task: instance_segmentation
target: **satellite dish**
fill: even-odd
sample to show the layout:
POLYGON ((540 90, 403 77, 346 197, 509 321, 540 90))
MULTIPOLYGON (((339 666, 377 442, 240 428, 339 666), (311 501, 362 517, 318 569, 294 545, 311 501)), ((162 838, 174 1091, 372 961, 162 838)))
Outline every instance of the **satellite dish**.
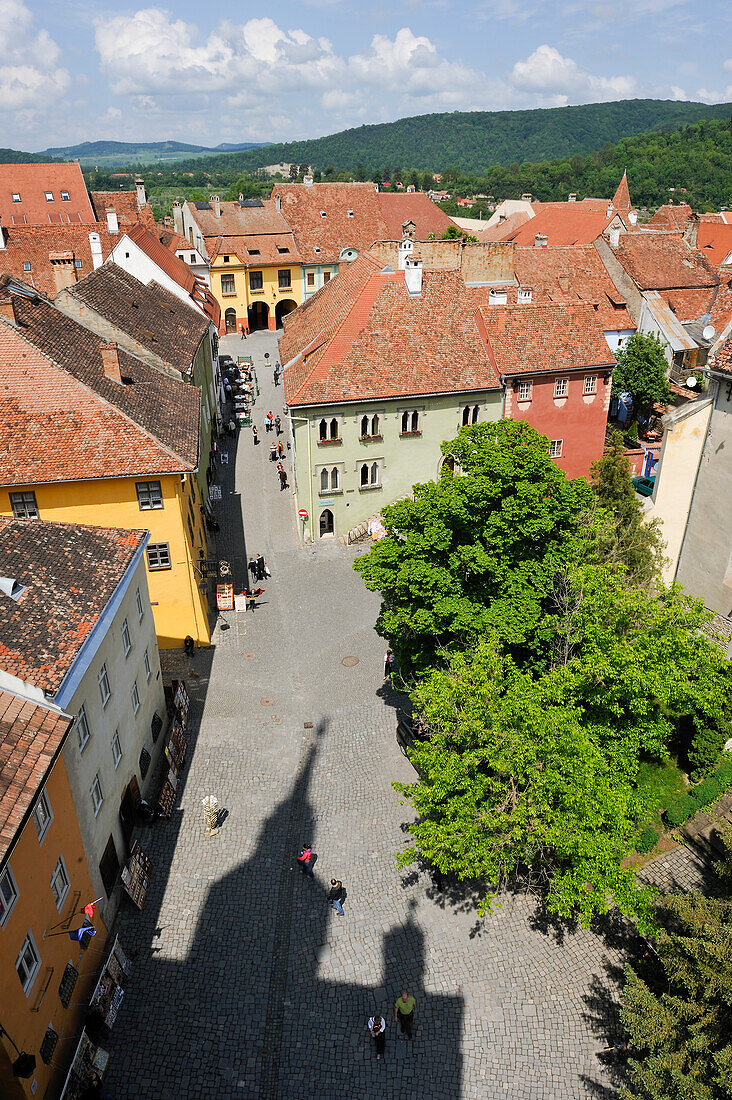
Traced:
POLYGON ((687 378, 685 383, 687 387, 691 388, 695 388, 697 384, 697 380, 695 376, 692 375, 687 378))
POLYGON ((705 340, 711 340, 716 334, 716 328, 711 324, 707 324, 703 330, 702 335, 705 340))

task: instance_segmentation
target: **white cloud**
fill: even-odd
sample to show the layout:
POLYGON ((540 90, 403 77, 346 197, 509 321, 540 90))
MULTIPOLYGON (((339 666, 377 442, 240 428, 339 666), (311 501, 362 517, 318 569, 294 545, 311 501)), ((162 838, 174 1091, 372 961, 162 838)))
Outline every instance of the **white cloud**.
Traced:
POLYGON ((36 112, 46 109, 64 95, 70 85, 69 72, 59 65, 61 54, 57 46, 46 30, 35 31, 33 14, 22 0, 0 0, 0 111, 20 112, 24 121, 29 121, 36 112))
POLYGON ((527 59, 516 62, 511 73, 512 83, 517 89, 550 98, 557 105, 563 105, 571 101, 577 102, 589 99, 596 101, 630 98, 640 93, 640 86, 634 78, 625 76, 598 77, 583 68, 570 58, 563 57, 556 48, 545 44, 538 47, 527 59))

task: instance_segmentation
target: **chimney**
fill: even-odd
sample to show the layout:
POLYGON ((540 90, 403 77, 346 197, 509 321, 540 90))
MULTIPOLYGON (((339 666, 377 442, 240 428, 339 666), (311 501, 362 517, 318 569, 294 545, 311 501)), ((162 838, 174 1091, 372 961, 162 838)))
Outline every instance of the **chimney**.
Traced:
POLYGON ((611 248, 617 249, 619 245, 619 241, 620 231, 619 227, 615 227, 610 229, 609 236, 609 243, 611 248))
POLYGON ((106 207, 106 217, 107 231, 111 234, 117 234, 119 231, 119 227, 117 214, 113 207, 106 207))
POLYGON ((699 225, 699 215, 692 213, 688 219, 683 234, 683 240, 690 248, 695 249, 697 246, 697 241, 699 225))
POLYGON ((305 175, 303 178, 303 184, 307 187, 313 187, 313 175, 305 175))
POLYGON ((181 235, 184 235, 183 216, 181 202, 174 201, 172 209, 173 213, 173 225, 176 232, 181 235))
POLYGON ((522 201, 529 202, 530 204, 533 200, 533 196, 532 193, 524 193, 521 197, 522 201))
POLYGON ((210 202, 213 208, 213 213, 216 218, 221 218, 221 204, 220 199, 218 195, 211 195, 210 202))
POLYGON ((571 202, 576 202, 577 200, 577 194, 575 193, 570 193, 568 197, 568 201, 571 202))
POLYGON ((628 218, 631 225, 637 225, 638 216, 637 212, 631 210, 628 214, 628 218))
POLYGON ((279 193, 276 193, 274 199, 275 197, 275 203, 276 211, 279 212, 281 211, 281 198, 279 193))
POLYGON ((534 246, 536 248, 546 248, 548 245, 548 238, 546 234, 538 233, 535 235, 534 246))
POLYGON ((421 296, 422 288, 423 267, 421 259, 411 258, 405 259, 405 284, 410 296, 421 296))
POLYGON ((613 203, 609 202, 606 213, 606 219, 609 220, 613 216, 614 208, 613 203))
POLYGON ((135 181, 136 189, 137 203, 139 208, 147 204, 147 197, 144 185, 144 180, 139 176, 135 181))
POLYGON ((104 342, 100 347, 104 372, 105 376, 118 384, 122 384, 117 344, 113 342, 104 342))
POLYGON ((100 237, 98 233, 94 232, 89 234, 89 239, 91 251, 93 269, 95 270, 101 266, 103 262, 102 250, 100 237))

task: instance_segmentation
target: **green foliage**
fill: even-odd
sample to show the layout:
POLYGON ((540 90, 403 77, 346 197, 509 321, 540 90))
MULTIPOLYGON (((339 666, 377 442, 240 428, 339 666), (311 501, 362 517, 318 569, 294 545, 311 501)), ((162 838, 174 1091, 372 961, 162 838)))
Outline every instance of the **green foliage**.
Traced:
MULTIPOLYGON (((660 901, 659 916, 668 929, 656 941, 661 974, 650 972, 643 976, 628 966, 620 1016, 628 1032, 632 1056, 629 1062, 630 1087, 620 1091, 621 1100, 728 1100, 732 1093, 732 866, 729 854, 718 867, 721 897, 704 897, 698 894, 668 895, 660 901)), ((728 830, 725 837, 729 849, 731 838, 728 830)))
POLYGON ((710 776, 693 788, 692 796, 694 800, 700 808, 714 803, 720 796, 722 792, 722 785, 715 776, 710 776))
POLYGON ((672 826, 677 826, 681 824, 696 813, 699 807, 695 800, 690 794, 686 794, 672 804, 666 811, 665 815, 667 819, 672 826))
POLYGON ((718 763, 722 749, 729 735, 729 729, 722 726, 703 726, 694 734, 691 747, 688 754, 690 763, 693 767, 692 776, 699 779, 713 769, 718 763))
POLYGON ((660 831, 651 826, 647 826, 641 832, 636 843, 636 851, 641 854, 646 854, 652 851, 656 846, 660 838, 660 831))
POLYGON ((633 396, 635 411, 647 413, 654 403, 669 404, 672 399, 667 380, 668 365, 663 350, 663 345, 654 334, 648 335, 637 331, 628 341, 626 345, 615 352, 617 364, 613 374, 613 394, 629 391, 633 396))

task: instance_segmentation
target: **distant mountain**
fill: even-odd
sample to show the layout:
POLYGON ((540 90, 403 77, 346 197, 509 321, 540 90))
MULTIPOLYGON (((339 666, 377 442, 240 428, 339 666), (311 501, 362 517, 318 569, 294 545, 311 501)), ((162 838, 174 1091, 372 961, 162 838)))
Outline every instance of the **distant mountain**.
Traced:
POLYGON ((43 154, 36 154, 5 148, 0 150, 0 164, 21 163, 40 163, 53 159, 43 154))
POLYGON ((384 168, 442 172, 451 166, 482 175, 490 166, 586 155, 604 146, 644 132, 666 130, 703 119, 726 118, 732 115, 732 103, 713 105, 662 100, 625 100, 613 102, 559 108, 493 112, 457 112, 417 116, 379 125, 366 125, 321 138, 278 144, 209 158, 194 165, 211 173, 251 171, 272 163, 308 164, 321 171, 331 165, 337 170, 357 171, 360 165, 367 174, 384 168))
POLYGON ((131 143, 114 141, 94 141, 63 147, 51 147, 38 154, 39 159, 55 158, 71 160, 77 160, 84 165, 103 166, 108 167, 166 162, 220 153, 247 150, 258 148, 265 143, 221 144, 215 147, 210 147, 173 141, 131 143))

